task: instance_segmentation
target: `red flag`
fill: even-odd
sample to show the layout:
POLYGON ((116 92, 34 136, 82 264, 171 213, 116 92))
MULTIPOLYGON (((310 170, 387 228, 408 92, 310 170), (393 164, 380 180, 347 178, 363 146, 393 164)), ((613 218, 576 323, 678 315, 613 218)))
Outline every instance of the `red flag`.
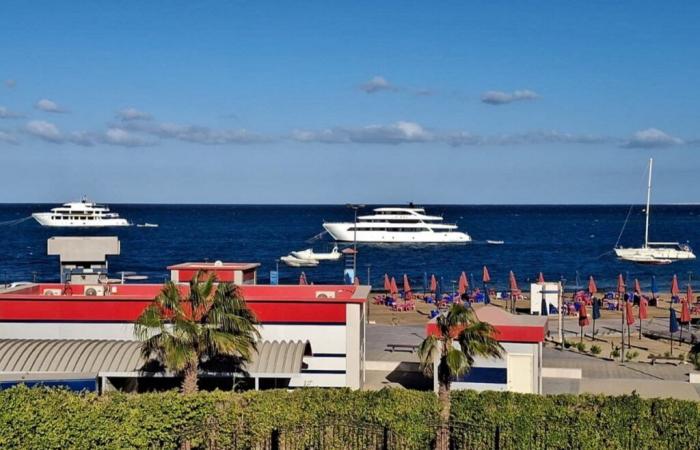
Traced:
POLYGON ((385 291, 390 292, 391 290, 391 285, 390 280, 388 274, 385 273, 384 280, 384 289, 385 291))
POLYGON ((633 313, 632 302, 628 301, 627 301, 625 306, 626 310, 626 322, 629 326, 630 325, 634 324, 635 320, 633 313))
POLYGON ((639 280, 635 278, 634 287, 634 292, 637 294, 641 294, 641 289, 640 285, 639 280))
POLYGON ((458 293, 461 295, 465 294, 468 288, 468 284, 467 277, 465 272, 462 272, 459 279, 458 289, 458 293))
POLYGON ((483 272, 482 279, 483 283, 489 283, 491 280, 489 273, 489 272, 486 266, 483 266, 483 272))
POLYGON ((390 292, 393 294, 398 294, 398 289, 396 283, 396 281, 394 277, 392 277, 391 280, 390 288, 390 292))
POLYGON ((403 277, 403 287, 404 293, 412 292, 411 291, 411 287, 409 281, 409 280, 406 274, 404 274, 403 277))
POLYGON ((596 294, 597 292, 597 287, 593 277, 594 276, 590 276, 589 279, 588 290, 591 295, 592 296, 596 294))
POLYGON ((617 293, 620 294, 624 294, 625 292, 625 287, 624 280, 622 274, 619 274, 618 276, 617 287, 617 293))
POLYGON ((639 318, 640 320, 644 320, 648 318, 648 302, 645 297, 640 299, 639 310, 639 318))
POLYGON ((542 272, 539 273, 539 274, 537 283, 541 283, 541 284, 545 283, 545 280, 542 272))
POLYGON ((684 299, 682 300, 681 301, 681 312, 679 320, 680 323, 689 323, 691 319, 690 314, 688 301, 684 299))
POLYGON ((678 296, 680 293, 677 277, 678 276, 674 274, 672 281, 671 290, 672 297, 673 296, 678 296))
POLYGON ((582 327, 588 326, 590 322, 589 320, 585 303, 581 303, 581 305, 579 311, 579 326, 582 327))
POLYGON ((299 285, 306 285, 308 284, 306 276, 304 272, 301 272, 299 279, 299 285))
POLYGON ((434 293, 437 291, 437 283, 436 278, 434 274, 431 275, 430 284, 430 291, 434 293))

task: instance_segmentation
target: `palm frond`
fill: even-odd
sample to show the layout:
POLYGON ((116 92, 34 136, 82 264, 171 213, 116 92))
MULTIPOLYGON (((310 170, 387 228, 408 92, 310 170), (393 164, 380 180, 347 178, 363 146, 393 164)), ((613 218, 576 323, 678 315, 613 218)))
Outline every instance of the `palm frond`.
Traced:
POLYGON ((434 369, 433 366, 435 359, 439 354, 439 339, 433 335, 428 335, 421 343, 418 348, 418 355, 421 369, 426 376, 431 377, 434 369))

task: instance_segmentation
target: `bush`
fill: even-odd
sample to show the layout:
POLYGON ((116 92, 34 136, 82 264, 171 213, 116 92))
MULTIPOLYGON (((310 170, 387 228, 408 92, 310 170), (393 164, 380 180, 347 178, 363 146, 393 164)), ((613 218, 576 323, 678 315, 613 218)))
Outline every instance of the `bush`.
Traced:
POLYGON ((579 352, 586 352, 586 346, 583 342, 579 342, 576 344, 576 348, 577 348, 579 352))
POLYGON ((593 355, 598 355, 600 354, 602 350, 600 346, 594 344, 594 345, 591 346, 590 351, 593 355))
POLYGON ((563 344, 566 349, 570 348, 572 344, 568 340, 564 339, 563 344))
POLYGON ((625 355, 627 360, 632 360, 636 359, 639 355, 638 351, 627 351, 625 355))
POLYGON ((613 350, 610 353, 610 358, 615 359, 619 358, 621 353, 620 347, 618 346, 614 346, 613 350))

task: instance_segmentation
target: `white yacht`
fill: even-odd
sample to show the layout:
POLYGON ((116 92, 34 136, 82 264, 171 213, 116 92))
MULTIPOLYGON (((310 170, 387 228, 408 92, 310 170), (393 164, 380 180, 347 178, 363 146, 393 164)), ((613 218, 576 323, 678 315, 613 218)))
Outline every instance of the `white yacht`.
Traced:
POLYGON ((32 216, 40 225, 48 227, 118 227, 131 225, 126 219, 122 218, 116 213, 111 211, 107 206, 101 205, 88 201, 85 196, 80 202, 71 202, 63 204, 61 207, 53 208, 48 212, 33 213, 32 216))
POLYGON ((443 217, 426 215, 424 208, 410 207, 385 207, 373 209, 373 214, 356 217, 356 222, 346 222, 326 223, 322 225, 334 240, 345 242, 386 243, 467 243, 471 241, 471 237, 467 234, 456 230, 458 225, 443 223, 443 217))
POLYGON ((642 264, 669 264, 675 261, 682 260, 694 260, 696 257, 692 250, 688 245, 675 242, 649 242, 649 233, 650 207, 653 159, 649 159, 649 167, 646 208, 645 212, 646 216, 644 243, 642 247, 634 248, 624 248, 616 245, 614 251, 618 258, 625 260, 642 264))

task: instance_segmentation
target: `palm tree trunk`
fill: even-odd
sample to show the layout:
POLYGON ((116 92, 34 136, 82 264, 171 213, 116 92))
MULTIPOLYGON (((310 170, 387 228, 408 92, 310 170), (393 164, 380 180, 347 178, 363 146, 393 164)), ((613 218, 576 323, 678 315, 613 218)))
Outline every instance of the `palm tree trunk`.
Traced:
POLYGON ((450 387, 448 383, 441 383, 439 385, 438 396, 440 411, 440 422, 438 428, 436 439, 436 444, 435 446, 436 450, 449 450, 449 429, 450 407, 450 387))
POLYGON ((196 362, 190 362, 184 370, 183 375, 183 379, 181 387, 181 392, 184 394, 190 394, 198 392, 198 368, 196 362))

